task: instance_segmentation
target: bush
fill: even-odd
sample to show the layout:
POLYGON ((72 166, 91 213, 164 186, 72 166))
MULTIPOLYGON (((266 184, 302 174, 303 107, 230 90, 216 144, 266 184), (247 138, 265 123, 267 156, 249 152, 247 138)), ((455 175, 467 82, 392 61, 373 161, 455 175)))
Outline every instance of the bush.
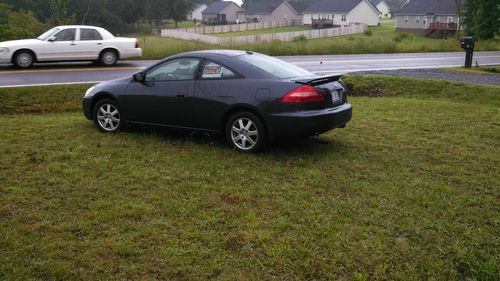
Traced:
POLYGON ((401 42, 405 40, 407 40, 411 41, 415 39, 415 35, 411 33, 407 32, 403 32, 396 34, 393 39, 396 42, 401 42))
POLYGON ((307 38, 305 35, 302 35, 294 37, 292 41, 295 42, 307 42, 308 39, 307 38))
POLYGON ((373 34, 372 30, 368 29, 367 28, 364 32, 364 35, 369 37, 370 36, 374 35, 373 34))
POLYGON ((46 29, 45 25, 36 19, 31 11, 17 11, 15 12, 10 12, 7 17, 6 24, 1 25, 0 41, 18 39, 33 38, 39 35, 46 29))

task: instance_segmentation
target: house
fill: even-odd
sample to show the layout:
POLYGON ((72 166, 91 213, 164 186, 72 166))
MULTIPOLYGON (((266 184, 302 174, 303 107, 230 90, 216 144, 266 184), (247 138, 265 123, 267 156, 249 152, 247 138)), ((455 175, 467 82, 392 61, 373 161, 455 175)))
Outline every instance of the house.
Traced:
POLYGON ((344 26, 353 23, 362 23, 371 26, 376 26, 380 24, 379 10, 371 4, 369 0, 318 0, 311 3, 311 5, 303 11, 303 23, 324 26, 332 25, 337 26, 344 26))
POLYGON ((286 22, 293 21, 297 23, 297 24, 301 24, 302 20, 302 12, 304 5, 298 4, 293 5, 286 1, 272 1, 268 2, 255 2, 245 6, 245 17, 247 22, 279 22, 281 21, 286 22), (299 10, 297 12, 296 8, 299 10))
POLYGON ((196 5, 191 12, 187 15, 187 19, 190 20, 202 21, 202 11, 204 11, 208 6, 205 4, 198 4, 200 5, 196 5))
POLYGON ((204 24, 215 25, 224 24, 228 24, 242 22, 244 19, 244 10, 240 6, 235 3, 231 1, 217 1, 219 2, 214 2, 208 5, 206 9, 202 11, 202 21, 204 24))
POLYGON ((380 13, 380 17, 383 18, 391 18, 391 13, 389 5, 384 1, 382 0, 370 0, 370 1, 374 7, 375 6, 380 13))
POLYGON ((453 34, 458 30, 459 17, 457 13, 457 6, 455 0, 410 0, 405 3, 398 13, 396 13, 396 32, 408 32, 429 37, 444 38, 453 34))

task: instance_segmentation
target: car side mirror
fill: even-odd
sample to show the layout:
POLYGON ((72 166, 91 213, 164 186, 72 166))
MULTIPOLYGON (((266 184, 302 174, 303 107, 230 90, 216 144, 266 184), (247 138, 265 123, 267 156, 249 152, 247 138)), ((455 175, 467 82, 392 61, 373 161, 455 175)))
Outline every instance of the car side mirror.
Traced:
POLYGON ((143 83, 145 81, 145 77, 146 78, 144 73, 143 72, 140 72, 133 74, 133 79, 137 82, 143 83))
POLYGON ((56 37, 54 36, 50 37, 48 40, 49 42, 53 42, 56 41, 56 37))

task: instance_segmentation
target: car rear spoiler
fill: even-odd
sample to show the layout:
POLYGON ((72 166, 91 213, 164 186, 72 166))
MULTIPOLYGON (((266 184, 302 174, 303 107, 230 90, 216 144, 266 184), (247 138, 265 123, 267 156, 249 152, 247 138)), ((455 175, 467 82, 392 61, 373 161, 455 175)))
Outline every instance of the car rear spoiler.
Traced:
POLYGON ((293 81, 300 84, 310 85, 314 86, 315 85, 319 85, 328 83, 336 81, 339 81, 340 79, 343 75, 335 75, 331 76, 326 76, 318 78, 310 79, 312 78, 302 79, 294 79, 293 81))

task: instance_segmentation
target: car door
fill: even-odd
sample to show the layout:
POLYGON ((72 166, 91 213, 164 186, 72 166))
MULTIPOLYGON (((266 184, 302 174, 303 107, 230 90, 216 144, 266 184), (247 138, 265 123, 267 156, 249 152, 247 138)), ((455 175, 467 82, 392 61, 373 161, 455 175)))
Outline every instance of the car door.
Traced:
POLYGON ((216 131, 220 129, 220 124, 222 116, 230 104, 237 103, 236 97, 246 89, 241 89, 241 79, 245 79, 239 73, 217 62, 206 60, 202 64, 200 77, 196 83, 194 108, 193 111, 197 114, 193 115, 195 127, 216 131))
POLYGON ((49 44, 46 44, 45 51, 44 49, 45 58, 44 60, 54 61, 73 60, 77 58, 76 43, 76 28, 68 28, 60 31, 53 36, 49 40, 49 44))
POLYGON ((151 69, 145 73, 145 78, 144 82, 131 82, 126 92, 125 99, 126 110, 129 121, 154 124, 159 124, 180 127, 194 127, 192 123, 193 103, 196 75, 199 70, 200 59, 194 58, 181 58, 171 60, 161 64, 151 69))
POLYGON ((76 49, 78 53, 78 57, 82 59, 86 59, 97 60, 103 45, 103 39, 99 32, 95 29, 89 28, 80 28, 80 33, 79 39, 76 44, 76 49))

